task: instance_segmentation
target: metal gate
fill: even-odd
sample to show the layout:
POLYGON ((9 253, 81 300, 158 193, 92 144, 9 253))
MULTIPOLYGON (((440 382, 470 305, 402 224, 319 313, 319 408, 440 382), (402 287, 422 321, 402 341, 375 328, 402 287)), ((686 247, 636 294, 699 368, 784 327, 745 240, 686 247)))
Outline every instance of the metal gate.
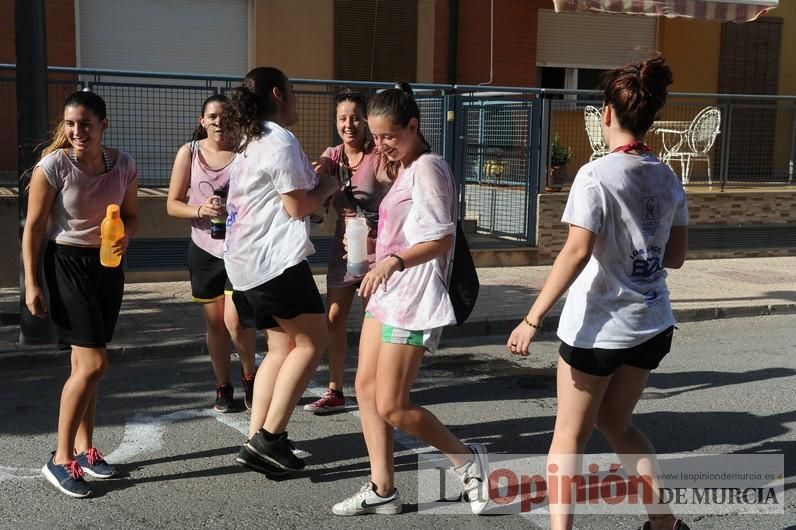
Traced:
POLYGON ((530 94, 492 94, 457 95, 456 114, 456 138, 458 143, 455 153, 454 169, 462 182, 463 220, 476 223, 476 233, 516 242, 535 243, 536 197, 539 179, 539 147, 541 100, 530 94))

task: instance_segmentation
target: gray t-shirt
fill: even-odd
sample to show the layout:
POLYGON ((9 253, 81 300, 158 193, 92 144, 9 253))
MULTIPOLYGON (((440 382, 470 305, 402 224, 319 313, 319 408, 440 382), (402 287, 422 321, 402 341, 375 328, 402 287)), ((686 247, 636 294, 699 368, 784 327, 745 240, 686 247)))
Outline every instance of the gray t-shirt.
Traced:
POLYGON ((128 186, 137 179, 137 168, 134 160, 126 153, 119 150, 116 162, 107 172, 96 176, 86 174, 73 163, 64 149, 58 149, 41 159, 36 166, 41 168, 48 182, 57 192, 52 209, 47 234, 49 239, 61 243, 85 246, 100 246, 100 226, 109 204, 122 205, 128 186))
POLYGON ((558 337, 569 346, 588 348, 620 349, 639 345, 675 323, 665 279, 667 274, 663 266, 664 254, 672 226, 685 226, 689 223, 686 196, 680 181, 670 169, 652 154, 636 155, 624 153, 613 153, 584 165, 575 178, 562 219, 566 223, 584 228, 597 235, 591 259, 570 288, 560 320, 558 337))

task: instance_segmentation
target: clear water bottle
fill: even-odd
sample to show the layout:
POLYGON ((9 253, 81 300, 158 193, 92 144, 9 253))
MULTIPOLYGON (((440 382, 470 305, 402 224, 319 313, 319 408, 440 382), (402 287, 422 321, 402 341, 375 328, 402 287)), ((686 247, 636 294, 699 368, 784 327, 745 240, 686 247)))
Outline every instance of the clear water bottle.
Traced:
POLYGON ((125 234, 123 222, 120 217, 120 207, 115 204, 109 204, 106 209, 106 215, 101 224, 101 236, 100 259, 101 265, 111 268, 118 267, 121 262, 122 256, 113 253, 112 248, 113 244, 124 237, 125 234))
POLYGON ((347 259, 347 273, 352 276, 358 277, 363 276, 368 272, 367 243, 368 229, 365 218, 359 217, 351 217, 346 219, 347 259))

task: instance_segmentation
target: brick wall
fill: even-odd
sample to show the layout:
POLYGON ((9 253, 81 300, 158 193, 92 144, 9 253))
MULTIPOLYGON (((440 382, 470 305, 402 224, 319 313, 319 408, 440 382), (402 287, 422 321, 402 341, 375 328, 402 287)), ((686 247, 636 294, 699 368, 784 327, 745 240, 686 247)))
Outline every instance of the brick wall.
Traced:
MULTIPOLYGON (((688 193, 689 213, 689 221, 691 225, 750 225, 791 224, 796 221, 796 193, 788 191, 737 191, 732 190, 724 192, 698 192, 688 193)), ((551 264, 565 241, 567 234, 567 225, 560 222, 568 193, 547 193, 538 196, 537 227, 538 264, 551 264)), ((796 255, 796 247, 782 249, 745 249, 703 250, 689 252, 689 259, 774 256, 796 255)))
MULTIPOLYGON (((47 55, 48 66, 76 66, 75 8, 73 0, 45 0, 47 55)), ((0 63, 16 64, 14 0, 0 0, 0 63)), ((17 140, 16 119, 9 121, 6 127, 0 128, 0 171, 16 172, 17 156, 16 148, 17 140)), ((0 83, 0 115, 9 116, 16 116, 16 92, 14 83, 0 83)), ((58 118, 50 115, 51 122, 58 118)), ((63 98, 56 105, 62 105, 63 98)), ((50 109, 54 108, 51 101, 50 109)))

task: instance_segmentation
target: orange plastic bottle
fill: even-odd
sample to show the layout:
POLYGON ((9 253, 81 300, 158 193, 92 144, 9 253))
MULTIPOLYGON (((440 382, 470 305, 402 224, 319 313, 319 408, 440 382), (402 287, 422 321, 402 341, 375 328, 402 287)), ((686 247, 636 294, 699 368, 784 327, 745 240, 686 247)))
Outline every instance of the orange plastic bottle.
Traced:
POLYGON ((106 211, 106 215, 101 224, 101 236, 100 259, 101 264, 106 267, 118 267, 121 262, 122 256, 112 253, 112 245, 125 235, 124 229, 124 225, 120 217, 120 209, 118 205, 114 204, 108 204, 106 211))

